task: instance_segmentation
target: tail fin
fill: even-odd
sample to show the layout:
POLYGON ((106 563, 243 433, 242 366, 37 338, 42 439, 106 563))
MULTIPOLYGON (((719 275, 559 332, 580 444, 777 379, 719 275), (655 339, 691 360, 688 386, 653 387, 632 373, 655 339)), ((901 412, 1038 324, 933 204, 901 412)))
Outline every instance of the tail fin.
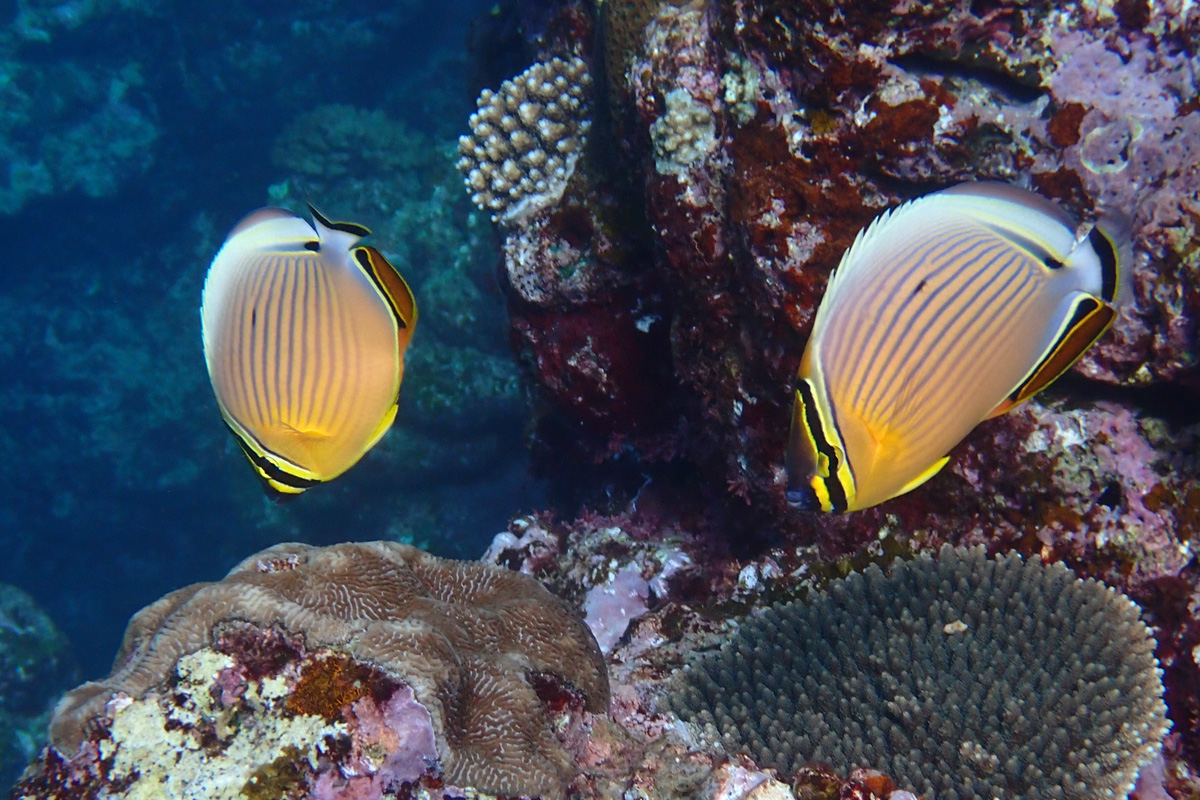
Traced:
POLYGON ((1133 261, 1131 220, 1121 212, 1109 211, 1101 216, 1088 236, 1088 241, 1099 259, 1102 272, 1102 299, 1111 304, 1119 306, 1131 302, 1133 298, 1132 275, 1133 261))

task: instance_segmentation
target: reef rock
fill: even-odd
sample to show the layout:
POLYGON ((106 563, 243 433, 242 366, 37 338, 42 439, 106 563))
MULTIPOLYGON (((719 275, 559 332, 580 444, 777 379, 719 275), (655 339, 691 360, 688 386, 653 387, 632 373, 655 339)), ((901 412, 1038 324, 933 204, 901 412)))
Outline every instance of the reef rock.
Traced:
POLYGON ((112 797, 375 797, 421 781, 432 790, 448 783, 499 794, 560 798, 577 770, 551 722, 606 710, 609 697, 607 674, 596 642, 573 610, 529 577, 487 565, 441 560, 406 545, 378 542, 317 548, 296 544, 282 544, 244 560, 223 581, 184 587, 139 612, 131 622, 111 676, 76 688, 59 704, 51 724, 51 746, 18 787, 17 797, 55 797, 78 785, 112 797))
MULTIPOLYGON (((555 458, 603 461, 633 452, 642 459, 687 463, 712 497, 742 498, 750 508, 728 514, 741 531, 768 527, 811 539, 842 535, 785 509, 781 470, 796 368, 829 274, 859 230, 886 207, 963 180, 996 179, 1032 187, 1088 223, 1110 206, 1131 214, 1136 241, 1131 297, 1111 332, 1076 366, 1076 375, 1109 385, 1171 384, 1194 393, 1200 347, 1200 252, 1195 245, 1200 213, 1200 108, 1194 40, 1200 33, 1200 12, 1177 3, 1046 4, 1002 2, 971 5, 872 2, 851 7, 831 2, 613 0, 603 4, 599 25, 569 9, 542 43, 547 52, 576 52, 590 38, 607 60, 608 104, 595 103, 589 145, 561 199, 502 232, 514 344, 542 403, 537 438, 555 458)), ((950 481, 936 480, 923 489, 925 504, 902 498, 888 508, 919 525, 929 525, 935 508, 958 529, 971 524, 999 494, 1007 506, 1019 505, 1028 486, 1015 487, 1005 477, 1022 471, 1022 450, 985 451, 985 439, 1003 436, 1004 422, 996 422, 955 454, 952 470, 979 455, 996 466, 977 480, 977 499, 962 504, 950 481)), ((865 526, 877 530, 883 518, 875 514, 865 526)))

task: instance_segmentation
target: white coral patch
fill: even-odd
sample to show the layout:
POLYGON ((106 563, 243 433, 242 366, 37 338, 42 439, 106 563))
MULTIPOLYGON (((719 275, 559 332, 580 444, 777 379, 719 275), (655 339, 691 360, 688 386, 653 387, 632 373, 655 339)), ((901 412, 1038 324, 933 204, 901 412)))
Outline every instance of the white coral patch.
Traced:
MULTIPOLYGON (((128 790, 116 796, 130 800, 244 800, 243 790, 256 771, 280 757, 295 758, 295 752, 315 766, 326 737, 346 735, 344 724, 328 724, 322 717, 307 715, 284 716, 270 708, 241 717, 234 732, 216 748, 203 742, 199 726, 214 724, 215 698, 209 690, 219 671, 233 663, 225 656, 207 648, 181 658, 176 671, 181 681, 170 695, 150 694, 115 711, 111 728, 115 756, 109 777, 113 786, 132 778, 128 790)), ((256 683, 251 686, 259 696, 276 692, 259 693, 256 683)))

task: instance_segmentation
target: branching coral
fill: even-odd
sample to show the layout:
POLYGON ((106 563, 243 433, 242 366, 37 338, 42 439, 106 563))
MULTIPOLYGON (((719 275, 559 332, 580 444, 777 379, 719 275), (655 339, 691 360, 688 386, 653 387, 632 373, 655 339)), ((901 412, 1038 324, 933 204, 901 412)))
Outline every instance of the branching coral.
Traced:
POLYGON ((566 60, 557 57, 535 64, 515 78, 503 82, 496 93, 486 89, 477 100, 478 111, 470 116, 471 134, 460 137, 458 166, 477 206, 493 213, 494 219, 512 224, 560 199, 586 141, 590 123, 586 116, 586 101, 591 79, 585 62, 577 56, 566 60))

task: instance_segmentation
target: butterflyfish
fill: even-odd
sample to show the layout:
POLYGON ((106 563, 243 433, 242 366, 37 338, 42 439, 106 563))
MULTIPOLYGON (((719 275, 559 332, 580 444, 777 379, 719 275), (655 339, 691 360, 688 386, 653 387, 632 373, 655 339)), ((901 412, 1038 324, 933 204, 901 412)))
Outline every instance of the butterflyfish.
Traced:
POLYGON ((790 437, 786 454, 787 498, 792 506, 813 511, 846 512, 873 506, 919 487, 946 465, 951 449, 983 420, 1005 413, 1060 377, 1105 331, 1115 318, 1119 294, 1125 296, 1132 256, 1130 225, 1120 214, 1106 214, 1081 238, 1075 221, 1057 205, 1029 191, 1001 182, 964 183, 911 201, 881 215, 859 233, 828 282, 796 379, 790 437))
POLYGON ((294 495, 345 472, 379 441, 395 420, 406 351, 417 320, 416 302, 406 281, 377 249, 357 244, 370 230, 358 224, 330 221, 310 206, 313 223, 282 208, 263 208, 249 214, 234 227, 210 266, 203 291, 201 311, 203 346, 210 378, 223 419, 271 495, 294 495))

